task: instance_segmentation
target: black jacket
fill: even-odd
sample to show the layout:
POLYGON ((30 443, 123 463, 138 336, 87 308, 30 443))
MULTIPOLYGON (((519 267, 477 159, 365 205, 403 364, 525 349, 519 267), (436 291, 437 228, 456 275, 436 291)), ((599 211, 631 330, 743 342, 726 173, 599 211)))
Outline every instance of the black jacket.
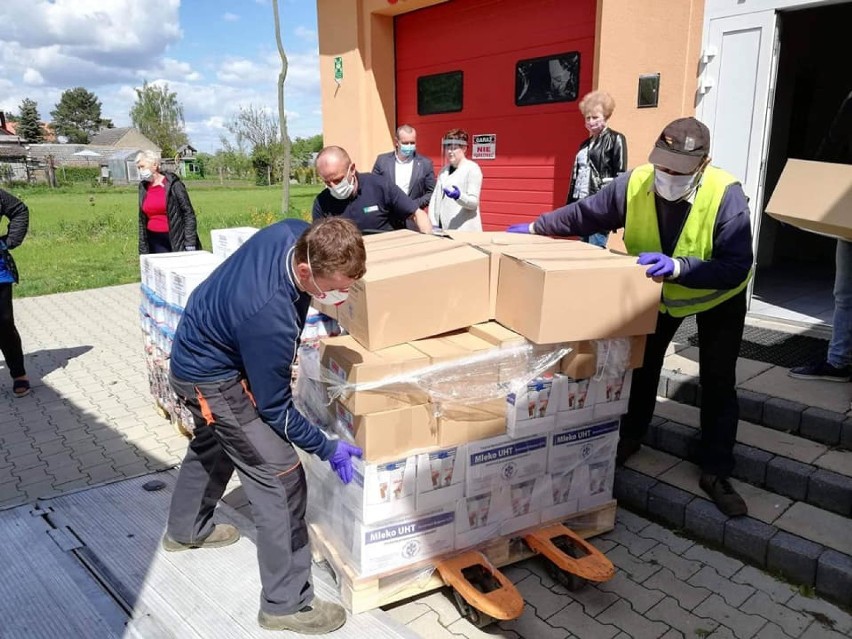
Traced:
MULTIPOLYGON (((589 155, 589 161, 591 168, 589 191, 589 196, 597 193, 602 187, 605 180, 614 179, 617 175, 627 170, 627 147, 624 135, 611 129, 606 129, 591 148, 589 155)), ((577 201, 573 196, 579 167, 575 161, 569 186, 566 205, 577 201)), ((588 138, 581 143, 578 151, 590 145, 592 138, 588 138)))
MULTIPOLYGON (((428 207, 432 193, 436 184, 436 180, 433 163, 430 159, 415 152, 412 159, 413 165, 411 178, 407 195, 416 202, 419 208, 424 210, 428 207)), ((395 151, 378 155, 371 173, 384 176, 395 186, 395 170, 396 164, 395 151)))
POLYGON ((6 191, 0 189, 0 217, 5 217, 9 220, 6 234, 0 237, 7 247, 0 255, 0 259, 6 260, 15 282, 18 282, 18 272, 13 258, 9 250, 17 247, 22 243, 28 231, 29 215, 28 207, 20 200, 6 191))
MULTIPOLYGON (((202 248, 197 232, 196 216, 184 184, 176 174, 169 172, 165 172, 166 180, 166 213, 168 221, 170 242, 173 252, 185 251, 187 246, 194 246, 197 251, 202 248)), ((139 254, 147 254, 149 250, 146 231, 147 217, 141 208, 150 183, 142 180, 139 185, 139 254)))

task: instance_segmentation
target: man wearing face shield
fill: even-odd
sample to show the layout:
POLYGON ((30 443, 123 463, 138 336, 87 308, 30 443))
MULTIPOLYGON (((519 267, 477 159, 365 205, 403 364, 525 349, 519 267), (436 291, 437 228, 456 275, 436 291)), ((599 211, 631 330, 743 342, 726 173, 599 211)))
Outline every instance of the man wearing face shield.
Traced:
POLYGON ((330 217, 341 217, 352 220, 363 233, 377 233, 406 228, 406 220, 411 219, 418 230, 424 233, 432 232, 427 214, 392 182, 383 177, 369 173, 358 173, 348 153, 339 146, 328 146, 321 150, 316 159, 316 170, 326 187, 315 199, 311 216, 314 221, 330 217))
POLYGON ((343 626, 346 616, 342 607, 315 598, 311 578, 311 558, 305 516, 307 491, 305 475, 293 446, 326 459, 344 484, 352 480, 352 457, 361 457, 361 449, 343 440, 329 438, 294 407, 290 385, 292 369, 311 298, 334 304, 344 301, 350 285, 365 274, 366 253, 361 233, 348 219, 327 219, 311 225, 291 218, 259 231, 192 293, 175 334, 170 363, 170 386, 192 412, 195 428, 174 489, 163 547, 169 552, 222 547, 239 541, 240 533, 233 525, 213 523, 214 509, 235 469, 251 505, 257 532, 256 546, 262 586, 258 622, 263 628, 321 635, 343 626))
POLYGON ((515 224, 508 231, 556 236, 581 236, 624 228, 624 241, 629 253, 638 256, 638 263, 647 266, 646 275, 664 283, 656 331, 647 340, 643 366, 634 372, 628 411, 622 421, 617 461, 621 465, 639 449, 653 414, 660 374, 667 347, 684 318, 695 314, 698 326, 701 394, 701 487, 728 517, 746 514, 747 506, 728 481, 734 465, 733 453, 739 413, 736 391, 736 368, 746 311, 746 288, 752 274, 753 256, 750 217, 747 199, 736 177, 709 164, 710 135, 706 125, 691 117, 672 121, 661 133, 646 163, 619 177, 592 196, 538 217, 533 223, 515 224))

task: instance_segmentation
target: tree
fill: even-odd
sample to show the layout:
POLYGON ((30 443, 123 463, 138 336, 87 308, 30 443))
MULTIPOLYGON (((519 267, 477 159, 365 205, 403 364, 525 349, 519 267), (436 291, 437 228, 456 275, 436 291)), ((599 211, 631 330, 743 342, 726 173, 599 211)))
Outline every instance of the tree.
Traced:
POLYGON ((188 143, 188 139, 184 129, 185 124, 183 114, 183 108, 177 97, 176 93, 169 91, 168 83, 162 86, 150 85, 145 81, 141 89, 136 89, 137 99, 130 112, 130 116, 134 126, 144 135, 153 141, 161 150, 162 157, 173 157, 180 146, 188 143))
POLYGON ((19 107, 19 118, 16 131, 19 136, 25 141, 31 143, 41 143, 44 139, 44 134, 37 106, 37 102, 29 98, 25 98, 19 107))
POLYGON ((233 135, 239 148, 250 147, 251 164, 255 172, 255 182, 259 185, 271 185, 279 176, 283 181, 283 148, 279 139, 278 120, 264 108, 251 105, 240 107, 226 127, 233 135))
POLYGON ((282 66, 277 82, 278 98, 278 105, 282 150, 283 148, 282 167, 282 213, 285 217, 289 214, 290 194, 291 147, 288 133, 284 97, 284 86, 288 69, 288 60, 283 45, 281 34, 278 0, 273 0, 274 23, 276 42, 282 66))
POLYGON ((302 167, 307 167, 311 164, 312 155, 319 152, 323 147, 323 139, 322 134, 317 134, 307 138, 296 137, 291 144, 291 151, 293 164, 302 167))
POLYGON ((95 94, 82 87, 77 87, 63 92, 55 108, 51 113, 54 129, 58 135, 66 136, 71 143, 88 144, 91 136, 102 128, 112 128, 112 121, 102 118, 102 104, 95 94))

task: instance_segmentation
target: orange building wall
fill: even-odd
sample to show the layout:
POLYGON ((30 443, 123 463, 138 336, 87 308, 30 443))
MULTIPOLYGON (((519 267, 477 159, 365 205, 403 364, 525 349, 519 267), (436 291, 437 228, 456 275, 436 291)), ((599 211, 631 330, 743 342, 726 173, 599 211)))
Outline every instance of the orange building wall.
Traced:
POLYGON ((630 167, 645 163, 658 134, 668 122, 679 117, 694 115, 703 20, 704 0, 598 0, 598 25, 595 87, 610 92, 616 102, 616 109, 610 123, 613 128, 625 134, 628 142, 628 162, 630 167), (636 108, 639 75, 661 73, 658 108, 636 108))
MULTIPOLYGON (((704 0, 598 0, 594 87, 611 92, 617 104, 611 123, 614 128, 624 133, 628 140, 630 167, 645 162, 655 139, 665 124, 674 118, 693 114, 702 31, 704 0), (636 109, 639 74, 661 72, 659 107, 650 109, 636 109)), ((395 114, 393 16, 447 1, 436 0, 317 0, 324 140, 326 144, 337 144, 347 149, 360 169, 369 171, 377 154, 391 149, 395 114), (343 56, 344 78, 339 87, 333 79, 333 57, 343 56)))

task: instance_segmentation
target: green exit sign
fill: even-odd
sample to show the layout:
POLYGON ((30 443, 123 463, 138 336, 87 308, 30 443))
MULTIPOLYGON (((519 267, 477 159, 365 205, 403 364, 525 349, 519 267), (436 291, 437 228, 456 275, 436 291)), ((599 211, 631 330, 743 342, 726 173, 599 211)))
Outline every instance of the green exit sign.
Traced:
POLYGON ((337 81, 341 81, 343 78, 343 60, 341 56, 334 57, 334 79, 337 81))

